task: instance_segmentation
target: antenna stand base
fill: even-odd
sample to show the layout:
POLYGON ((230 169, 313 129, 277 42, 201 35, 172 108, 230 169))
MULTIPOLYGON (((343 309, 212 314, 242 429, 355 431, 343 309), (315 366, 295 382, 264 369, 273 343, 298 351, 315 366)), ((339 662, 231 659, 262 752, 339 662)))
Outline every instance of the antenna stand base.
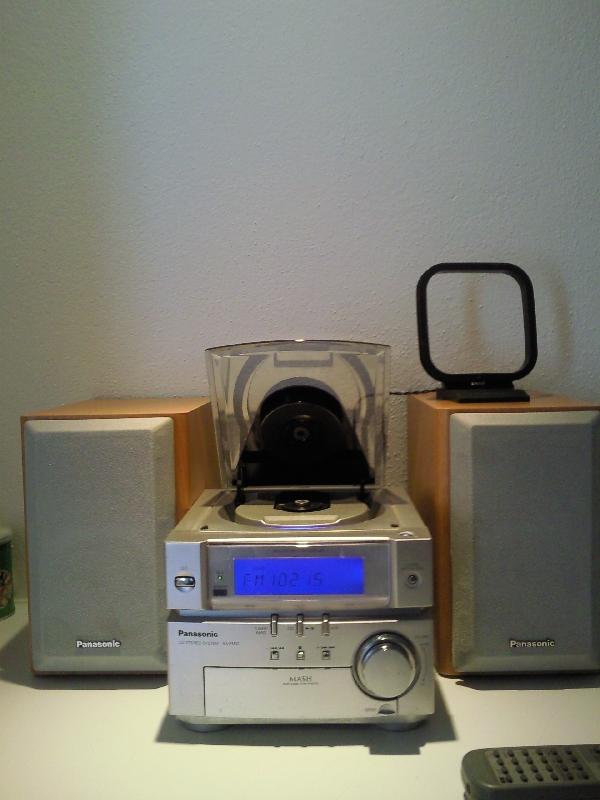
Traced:
POLYGON ((443 388, 436 390, 436 398, 442 400, 448 400, 459 403, 511 402, 528 402, 530 398, 529 394, 525 391, 521 389, 497 387, 493 388, 459 388, 453 389, 443 388))

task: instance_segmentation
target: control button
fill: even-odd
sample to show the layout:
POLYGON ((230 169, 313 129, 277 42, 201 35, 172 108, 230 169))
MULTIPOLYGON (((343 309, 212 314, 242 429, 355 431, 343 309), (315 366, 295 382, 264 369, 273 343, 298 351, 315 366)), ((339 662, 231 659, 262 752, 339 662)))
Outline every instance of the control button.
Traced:
POLYGON ((280 654, 278 650, 272 649, 270 653, 270 660, 279 660, 280 656, 280 654))
POLYGON ((421 584, 421 576, 417 573, 413 572, 406 575, 406 583, 410 588, 414 588, 421 584))
POLYGON ((299 660, 305 660, 305 652, 302 648, 298 648, 296 655, 296 659, 299 660))
POLYGON ((353 677, 361 690, 372 697, 388 700, 398 698, 409 690, 418 677, 418 663, 410 643, 397 633, 385 632, 367 638, 358 649, 353 667, 353 677))
POLYGON ((196 582, 194 576, 187 576, 181 575, 174 578, 174 584, 177 589, 181 591, 188 591, 192 590, 195 586, 196 582))
POLYGON ((302 614, 298 614, 296 620, 296 634, 301 637, 304 633, 304 618, 302 614))
POLYGON ((271 616, 270 627, 270 631, 272 636, 276 636, 278 632, 278 615, 276 614, 272 614, 271 616))
POLYGON ((329 614, 323 614, 321 624, 321 631, 322 635, 328 636, 330 633, 330 618, 329 614))
POLYGON ((321 654, 322 660, 330 660, 331 658, 331 651, 328 649, 322 649, 321 654))

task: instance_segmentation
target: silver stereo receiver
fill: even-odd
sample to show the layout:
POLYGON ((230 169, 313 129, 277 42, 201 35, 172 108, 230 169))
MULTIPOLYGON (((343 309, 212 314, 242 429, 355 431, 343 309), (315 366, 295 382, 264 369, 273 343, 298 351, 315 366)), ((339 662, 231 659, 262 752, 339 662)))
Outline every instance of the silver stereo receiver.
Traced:
POLYGON ((372 431, 384 431, 387 347, 341 342, 280 342, 219 348, 208 352, 224 489, 205 491, 166 540, 170 713, 199 731, 238 723, 372 723, 395 729, 410 728, 434 712, 431 539, 429 532, 404 491, 378 487, 376 477, 383 464, 382 446, 372 431), (269 369, 276 372, 259 392, 251 376, 264 380, 269 369), (341 377, 335 386, 331 374, 341 377))

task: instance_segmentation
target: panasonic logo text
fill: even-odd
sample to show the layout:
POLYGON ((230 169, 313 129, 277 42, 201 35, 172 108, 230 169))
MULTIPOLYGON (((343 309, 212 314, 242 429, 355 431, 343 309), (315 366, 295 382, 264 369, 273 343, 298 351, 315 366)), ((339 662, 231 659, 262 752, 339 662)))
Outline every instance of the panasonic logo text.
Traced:
POLYGON ((99 648, 120 648, 122 643, 118 640, 112 639, 114 640, 100 640, 96 641, 90 640, 76 640, 76 649, 99 648))
POLYGON ((186 631, 179 628, 178 634, 179 636, 192 637, 211 637, 215 638, 219 635, 215 632, 210 632, 202 631, 204 632, 194 631, 186 631))
POLYGON ((556 640, 550 638, 543 640, 517 640, 513 639, 509 640, 510 647, 511 649, 530 648, 552 648, 556 646, 556 640))

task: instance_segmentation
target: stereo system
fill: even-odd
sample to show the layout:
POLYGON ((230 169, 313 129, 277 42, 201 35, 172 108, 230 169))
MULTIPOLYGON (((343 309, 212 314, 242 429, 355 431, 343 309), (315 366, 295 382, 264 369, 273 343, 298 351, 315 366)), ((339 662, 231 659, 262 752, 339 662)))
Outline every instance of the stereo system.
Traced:
POLYGON ((258 723, 367 723, 405 730, 434 713, 434 663, 442 675, 600 671, 600 406, 549 395, 529 395, 512 383, 530 372, 538 356, 533 287, 525 272, 512 264, 439 264, 425 272, 416 288, 419 352, 424 369, 443 385, 437 391, 408 396, 408 492, 385 484, 390 347, 357 342, 296 340, 233 345, 206 350, 210 398, 93 400, 23 416, 22 432, 32 669, 38 674, 160 672, 169 670, 169 712, 193 729, 210 731, 224 725, 258 723), (496 273, 512 276, 521 290, 525 359, 515 372, 452 374, 434 365, 429 346, 427 286, 438 273, 496 273))
POLYGON ((231 723, 374 723, 396 729, 411 727, 433 712, 431 540, 428 532, 405 494, 388 491, 372 495, 369 505, 333 501, 327 511, 273 513, 273 504, 266 500, 236 505, 235 493, 206 491, 167 539, 167 595, 172 614, 169 621, 169 666, 170 712, 189 726, 203 731, 231 723))
POLYGON ((304 340, 218 347, 206 352, 224 491, 204 493, 166 540, 167 579, 170 712, 190 727, 204 731, 235 723, 373 723, 397 730, 412 727, 434 711, 431 537, 407 495, 383 486, 390 349, 384 345, 304 340))

